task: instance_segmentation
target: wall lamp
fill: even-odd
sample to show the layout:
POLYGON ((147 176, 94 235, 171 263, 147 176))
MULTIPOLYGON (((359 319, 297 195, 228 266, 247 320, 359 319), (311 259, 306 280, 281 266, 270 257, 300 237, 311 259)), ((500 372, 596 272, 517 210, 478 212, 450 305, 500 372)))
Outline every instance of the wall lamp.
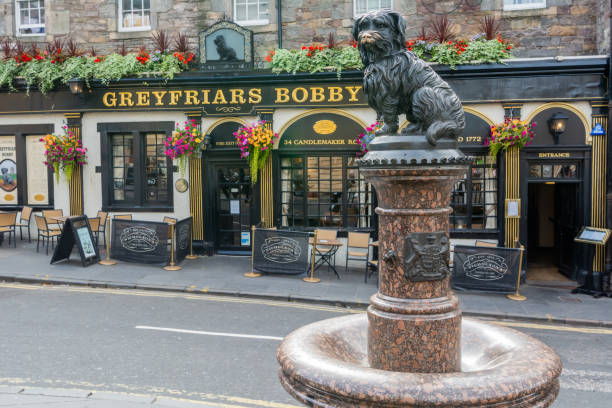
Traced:
POLYGON ((84 81, 80 79, 76 78, 71 78, 68 82, 69 87, 72 94, 75 95, 79 95, 83 94, 84 85, 84 81))
POLYGON ((553 136, 554 144, 559 144, 559 136, 566 131, 567 123, 569 118, 561 112, 556 112, 558 113, 553 114, 548 121, 549 128, 550 132, 553 136))

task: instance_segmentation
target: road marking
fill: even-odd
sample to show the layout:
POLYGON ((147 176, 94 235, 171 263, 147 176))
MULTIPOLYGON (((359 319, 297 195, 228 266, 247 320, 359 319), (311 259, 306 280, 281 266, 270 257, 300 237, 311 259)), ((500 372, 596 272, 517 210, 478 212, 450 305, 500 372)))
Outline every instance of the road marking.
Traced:
POLYGON ((0 283, 0 287, 17 289, 40 290, 51 290, 84 293, 105 293, 128 296, 154 297, 163 298, 177 298, 193 300, 249 304, 257 304, 275 307, 292 308, 354 314, 364 313, 364 309, 353 309, 336 306, 328 306, 286 301, 276 301, 272 300, 225 296, 205 294, 195 294, 164 292, 158 292, 145 290, 131 289, 96 288, 72 286, 49 286, 51 287, 30 284, 0 283))
POLYGON ((612 335, 612 329, 600 328, 594 328, 576 327, 556 325, 550 325, 531 323, 516 322, 504 321, 486 321, 502 326, 525 328, 530 328, 540 330, 548 330, 570 332, 574 332, 588 334, 599 334, 612 335))
POLYGON ((232 337, 243 338, 259 339, 272 340, 282 341, 283 337, 268 336, 260 335, 253 335, 232 333, 216 332, 180 329, 160 327, 144 326, 135 326, 136 329, 152 330, 159 331, 172 332, 181 333, 196 334, 214 336, 232 337))
MULTIPOLYGON (((366 311, 362 309, 354 309, 336 306, 313 305, 304 303, 284 301, 223 296, 206 294, 193 294, 149 291, 145 290, 129 289, 98 288, 71 286, 45 286, 30 284, 8 283, 0 283, 0 288, 8 288, 28 290, 47 290, 64 291, 80 293, 105 293, 117 295, 183 299, 248 304, 256 304, 275 307, 290 308, 309 310, 325 311, 334 313, 355 314, 360 314, 366 311)), ((533 323, 528 323, 482 319, 487 322, 504 326, 521 328, 525 328, 582 333, 587 334, 597 334, 612 335, 612 329, 601 328, 576 327, 561 325, 552 325, 533 323)))
POLYGON ((111 393, 121 395, 148 397, 156 396, 186 402, 199 403, 216 407, 233 408, 302 408, 304 407, 294 405, 270 401, 253 399, 236 396, 232 396, 201 392, 195 392, 183 390, 168 389, 163 387, 144 386, 132 386, 124 384, 97 384, 84 381, 56 380, 46 379, 39 380, 30 378, 0 378, 0 386, 4 385, 25 387, 40 388, 40 384, 45 384, 55 390, 65 390, 89 392, 93 392, 95 397, 95 392, 111 393), (114 391, 108 389, 124 390, 126 391, 114 391), (232 404, 247 404, 245 405, 234 405, 232 404))

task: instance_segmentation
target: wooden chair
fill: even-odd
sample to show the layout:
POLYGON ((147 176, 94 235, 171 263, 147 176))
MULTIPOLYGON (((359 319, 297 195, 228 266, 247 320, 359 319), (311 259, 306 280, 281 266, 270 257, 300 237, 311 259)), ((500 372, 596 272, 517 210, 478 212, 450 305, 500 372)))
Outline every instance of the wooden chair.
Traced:
MULTIPOLYGON (((99 223, 98 234, 102 234, 104 247, 105 245, 106 247, 106 225, 108 214, 107 212, 102 211, 98 211, 96 217, 100 219, 99 223)), ((96 240, 100 240, 98 236, 96 236, 96 240)))
POLYGON ((63 217, 63 209, 52 209, 50 210, 43 210, 42 213, 46 221, 47 225, 50 229, 54 229, 61 230, 62 226, 62 222, 58 220, 54 219, 55 218, 63 217))
POLYGON ((98 234, 100 231, 100 227, 101 223, 100 218, 96 217, 94 218, 89 218, 88 220, 90 228, 94 236, 95 241, 95 245, 98 246, 98 234))
POLYGON ((23 206, 21 213, 19 222, 14 225, 19 228, 20 232, 20 239, 23 240, 22 228, 24 227, 27 228, 28 234, 28 242, 31 242, 31 233, 30 229, 31 217, 33 212, 33 208, 28 206, 23 206))
POLYGON ((119 214, 114 216, 114 219, 131 220, 132 220, 132 214, 119 214))
POLYGON ((17 212, 7 212, 5 213, 0 213, 0 233, 8 233, 9 238, 8 243, 10 247, 11 239, 11 235, 12 233, 14 247, 16 247, 16 241, 15 228, 17 212))
POLYGON ((492 242, 478 240, 475 241, 475 246, 478 247, 497 247, 497 244, 492 242))
POLYGON ((55 238, 61 234, 61 231, 58 229, 50 229, 44 216, 35 215, 35 219, 38 231, 37 242, 37 252, 39 252, 39 246, 41 236, 43 239, 43 246, 45 243, 45 239, 47 244, 46 249, 46 253, 48 256, 49 244, 50 239, 54 248, 53 242, 55 238))
MULTIPOLYGON (((177 220, 176 218, 166 216, 163 218, 163 222, 165 223, 172 224, 176 224, 177 220)), ((168 244, 172 243, 170 241, 172 238, 172 230, 170 227, 168 230, 168 244)))
MULTIPOLYGON (((335 248, 324 245, 326 244, 320 242, 326 240, 330 241, 336 240, 337 236, 337 230, 333 229, 316 229, 315 232, 316 232, 317 240, 316 246, 317 250, 319 256, 323 255, 324 256, 335 248)), ((335 268, 335 253, 332 259, 333 259, 333 264, 335 268)))
POLYGON ((353 260, 364 261, 365 273, 365 279, 367 283, 368 262, 369 254, 369 246, 370 234, 368 233, 348 232, 348 239, 346 255, 345 267, 348 271, 348 261, 353 260))

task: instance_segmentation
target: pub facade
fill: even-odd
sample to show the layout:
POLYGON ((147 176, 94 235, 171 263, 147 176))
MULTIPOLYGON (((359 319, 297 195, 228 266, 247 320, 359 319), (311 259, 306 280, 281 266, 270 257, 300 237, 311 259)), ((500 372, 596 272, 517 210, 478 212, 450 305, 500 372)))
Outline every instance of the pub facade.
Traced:
MULTIPOLYGON (((335 228, 343 239, 348 231, 367 231, 376 236, 377 224, 375 191, 364 180, 356 163, 359 146, 354 139, 376 120, 375 112, 369 108, 362 90, 360 72, 304 74, 274 74, 260 70, 235 74, 205 73, 178 75, 174 80, 146 79, 124 79, 107 86, 97 83, 77 95, 62 87, 48 94, 2 91, 0 98, 0 152, 3 164, 14 163, 17 186, 4 185, 0 197, 0 209, 19 209, 26 204, 38 210, 57 207, 66 213, 94 216, 99 209, 114 214, 132 213, 135 219, 159 221, 165 216, 194 218, 194 247, 207 254, 250 254, 250 241, 242 239, 253 225, 311 231, 317 228, 335 228), (63 125, 79 136, 88 150, 88 162, 67 181, 62 177, 58 180, 43 164, 41 137, 48 133, 60 133, 63 125), (242 125, 263 119, 279 134, 270 159, 253 186, 246 161, 241 159, 233 132, 242 125), (165 154, 164 142, 178 124, 193 120, 207 136, 207 145, 200 158, 191 159, 185 175, 165 154)), ((605 227, 606 136, 590 136, 593 126, 601 123, 607 129, 607 57, 580 57, 563 59, 518 59, 505 64, 458 66, 454 71, 442 65, 434 68, 453 87, 462 100, 466 116, 466 128, 459 140, 460 149, 474 158, 465 178, 455 186, 452 197, 451 238, 455 244, 483 240, 514 248, 520 243, 526 247, 528 271, 531 264, 537 281, 537 267, 555 265, 559 273, 570 280, 579 280, 590 269, 604 271, 604 253, 589 254, 589 249, 572 241, 581 227, 587 225, 605 227), (536 121, 534 144, 490 158, 485 142, 492 126, 508 118, 536 121), (568 118, 564 133, 553 135, 549 121, 556 113, 568 118), (520 200, 520 217, 508 216, 507 200, 520 200)))

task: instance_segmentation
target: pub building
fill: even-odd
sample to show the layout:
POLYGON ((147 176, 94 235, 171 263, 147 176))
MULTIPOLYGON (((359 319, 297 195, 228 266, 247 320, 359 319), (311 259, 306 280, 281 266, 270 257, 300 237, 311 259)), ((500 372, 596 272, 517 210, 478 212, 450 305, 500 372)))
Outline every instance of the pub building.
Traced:
MULTIPOLYGON (((161 221, 164 215, 179 218, 194 216, 194 248, 206 254, 250 254, 250 240, 241 239, 252 225, 310 231, 318 227, 339 229, 339 238, 345 241, 348 231, 369 231, 376 238, 377 223, 375 191, 364 180, 356 164, 356 137, 377 120, 374 111, 368 107, 361 86, 361 72, 302 74, 273 74, 268 71, 201 72, 178 75, 172 80, 126 78, 105 86, 92 81, 92 87, 60 88, 48 93, 0 90, 0 169, 16 173, 16 186, 4 181, 0 188, 0 209, 19 209, 26 204, 36 209, 59 208, 66 214, 94 216, 99 209, 115 214, 132 213, 135 219, 161 221), (43 147, 38 138, 48 133, 60 133, 64 124, 81 138, 88 151, 88 163, 67 182, 62 175, 59 183, 43 163, 43 147), (240 126, 263 118, 279 135, 270 160, 252 187, 246 160, 241 159, 233 133, 240 126), (207 136, 207 146, 200 159, 191 160, 186 176, 188 190, 180 193, 174 185, 181 177, 177 164, 165 157, 164 139, 181 123, 193 119, 207 136)), ((451 236, 453 243, 474 244, 477 239, 492 242, 514 248, 519 241, 526 249, 527 280, 572 282, 589 270, 604 271, 604 251, 589 252, 588 246, 573 241, 582 226, 605 227, 606 135, 591 136, 592 128, 599 123, 607 130, 607 57, 574 57, 563 59, 535 59, 511 60, 506 64, 464 65, 452 70, 442 65, 434 68, 453 87, 463 102, 467 125, 459 141, 460 149, 474 158, 465 178, 455 186, 452 197, 451 236), (506 117, 537 122, 533 145, 491 158, 484 143, 493 124, 503 122, 506 117), (509 217, 506 200, 520 200, 520 217, 509 217)))

